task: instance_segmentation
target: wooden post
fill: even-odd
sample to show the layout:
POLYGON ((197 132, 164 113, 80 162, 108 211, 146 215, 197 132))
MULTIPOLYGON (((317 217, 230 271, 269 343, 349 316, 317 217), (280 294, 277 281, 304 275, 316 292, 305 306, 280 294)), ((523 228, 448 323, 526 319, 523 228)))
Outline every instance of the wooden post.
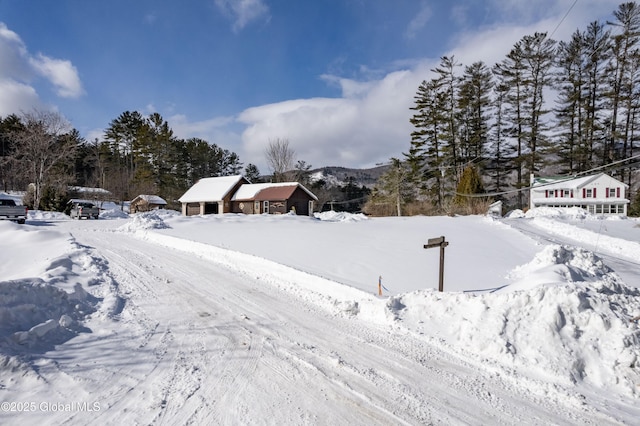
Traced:
POLYGON ((428 240, 427 244, 423 245, 425 249, 439 247, 440 249, 439 279, 439 292, 443 292, 444 263, 445 248, 449 243, 445 241, 445 237, 443 236, 436 238, 432 238, 428 240))
POLYGON ((443 238, 443 242, 440 246, 440 254, 439 275, 439 292, 443 292, 443 287, 444 267, 444 262, 445 248, 448 243, 444 242, 444 236, 443 238))

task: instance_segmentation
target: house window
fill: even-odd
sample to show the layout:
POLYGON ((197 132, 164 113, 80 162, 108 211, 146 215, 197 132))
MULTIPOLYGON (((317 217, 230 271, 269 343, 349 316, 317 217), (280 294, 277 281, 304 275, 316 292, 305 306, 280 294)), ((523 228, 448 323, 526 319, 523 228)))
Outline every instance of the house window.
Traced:
POLYGON ((616 197, 616 188, 608 188, 608 195, 606 196, 614 198, 616 197))
POLYGON ((264 201, 263 204, 263 213, 269 213, 269 201, 264 201))
POLYGON ((598 214, 602 214, 603 212, 603 205, 599 204, 598 204, 594 207, 596 207, 595 213, 598 214))
POLYGON ((593 198, 593 189, 585 189, 585 198, 593 198))
POLYGON ((567 198, 571 196, 570 192, 571 191, 566 189, 564 190, 563 191, 563 195, 561 196, 566 197, 567 197, 567 198))

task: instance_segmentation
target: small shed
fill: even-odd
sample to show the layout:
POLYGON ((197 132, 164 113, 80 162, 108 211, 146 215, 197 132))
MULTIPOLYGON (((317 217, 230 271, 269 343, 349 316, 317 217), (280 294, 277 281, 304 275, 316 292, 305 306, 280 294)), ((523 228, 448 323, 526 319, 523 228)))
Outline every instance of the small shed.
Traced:
POLYGON ((145 212, 158 209, 164 209, 168 203, 164 199, 156 195, 152 195, 140 194, 130 202, 130 212, 132 213, 145 212))
POLYGON ((246 184, 241 186, 232 198, 232 212, 250 214, 259 214, 263 213, 278 214, 288 213, 292 211, 300 215, 309 215, 313 214, 314 204, 318 199, 314 194, 301 184, 297 182, 284 182, 280 183, 246 184))
POLYGON ((202 178, 190 188, 179 199, 182 205, 182 214, 186 216, 212 214, 221 214, 231 212, 231 198, 242 185, 250 183, 247 179, 240 175, 229 176, 202 178))

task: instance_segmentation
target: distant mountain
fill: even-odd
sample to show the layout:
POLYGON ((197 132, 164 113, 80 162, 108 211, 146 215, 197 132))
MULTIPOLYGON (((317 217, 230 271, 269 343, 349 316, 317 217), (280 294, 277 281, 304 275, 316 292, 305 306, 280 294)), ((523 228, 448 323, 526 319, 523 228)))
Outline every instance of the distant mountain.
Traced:
POLYGON ((385 165, 383 166, 378 166, 373 168, 361 169, 348 168, 344 167, 331 166, 314 169, 310 171, 312 181, 324 180, 329 187, 340 186, 344 185, 351 176, 354 180, 356 185, 360 186, 364 186, 369 188, 373 187, 381 175, 386 171, 389 166, 385 165))

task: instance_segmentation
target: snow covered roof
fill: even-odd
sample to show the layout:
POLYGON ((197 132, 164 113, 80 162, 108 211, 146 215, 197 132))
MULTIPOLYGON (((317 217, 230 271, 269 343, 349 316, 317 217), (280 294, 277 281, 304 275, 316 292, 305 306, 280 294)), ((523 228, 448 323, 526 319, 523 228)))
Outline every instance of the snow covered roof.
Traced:
POLYGON ((614 181, 626 186, 627 185, 603 173, 599 173, 599 174, 577 178, 557 177, 537 177, 533 179, 532 187, 544 187, 544 189, 578 189, 597 179, 604 178, 614 181))
POLYGON ((188 190, 178 200, 183 203, 196 202, 213 202, 222 201, 236 185, 242 181, 247 181, 240 175, 235 175, 231 176, 202 178, 188 190))
POLYGON ((256 200, 279 199, 286 199, 290 197, 295 190, 299 187, 306 192, 309 196, 317 201, 317 197, 302 185, 297 182, 282 182, 280 183, 271 183, 249 184, 245 184, 241 186, 231 199, 235 201, 242 200, 256 200))
POLYGON ((154 195, 141 194, 131 201, 132 203, 138 200, 139 199, 146 201, 148 204, 165 205, 168 203, 162 198, 160 196, 154 195))

